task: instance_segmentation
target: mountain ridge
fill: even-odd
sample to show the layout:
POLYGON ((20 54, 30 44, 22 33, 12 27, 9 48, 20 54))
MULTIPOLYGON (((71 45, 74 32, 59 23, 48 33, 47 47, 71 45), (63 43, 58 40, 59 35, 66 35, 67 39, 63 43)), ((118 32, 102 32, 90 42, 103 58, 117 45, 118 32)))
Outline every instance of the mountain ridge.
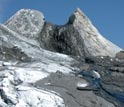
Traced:
POLYGON ((117 53, 122 50, 122 49, 117 46, 103 37, 92 24, 91 22, 85 14, 78 8, 70 17, 68 22, 67 23, 67 24, 60 26, 62 25, 47 24, 47 20, 46 22, 43 13, 39 12, 39 11, 27 9, 23 9, 17 12, 13 17, 8 20, 5 24, 8 28, 20 34, 21 35, 23 35, 28 38, 33 38, 37 40, 42 48, 55 52, 64 53, 70 55, 82 56, 87 54, 94 56, 109 56, 114 57, 116 54, 117 53), (68 52, 68 50, 72 50, 73 51, 73 49, 77 49, 73 52, 77 52, 78 53, 68 52), (74 34, 70 32, 77 32, 74 36, 72 35, 74 34), (72 26, 72 30, 67 28, 71 28, 72 26), (34 18, 35 14, 36 16, 34 20, 34 18), (58 38, 60 40, 55 40, 58 38), (36 24, 38 24, 37 26, 36 28, 36 24), (67 26, 69 25, 70 27, 67 26), (38 40, 40 39, 41 41, 38 40))

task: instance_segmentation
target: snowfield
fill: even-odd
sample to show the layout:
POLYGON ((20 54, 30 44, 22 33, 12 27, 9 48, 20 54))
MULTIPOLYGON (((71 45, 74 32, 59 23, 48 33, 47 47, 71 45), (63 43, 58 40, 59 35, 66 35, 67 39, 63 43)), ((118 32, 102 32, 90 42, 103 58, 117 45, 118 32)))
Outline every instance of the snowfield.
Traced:
POLYGON ((40 80, 48 76, 50 73, 58 71, 62 72, 66 74, 73 72, 73 68, 63 67, 61 65, 53 63, 51 63, 48 65, 42 64, 44 63, 36 62, 38 63, 26 64, 16 64, 12 66, 13 65, 5 65, 1 67, 0 76, 0 88, 1 98, 0 107, 39 107, 60 107, 66 107, 63 100, 59 94, 55 92, 48 90, 43 89, 39 89, 33 86, 32 84, 39 80, 40 80), (20 66, 24 65, 23 66, 23 67, 20 66), (30 64, 30 68, 29 66, 30 64), (57 67, 54 67, 55 66, 57 67))

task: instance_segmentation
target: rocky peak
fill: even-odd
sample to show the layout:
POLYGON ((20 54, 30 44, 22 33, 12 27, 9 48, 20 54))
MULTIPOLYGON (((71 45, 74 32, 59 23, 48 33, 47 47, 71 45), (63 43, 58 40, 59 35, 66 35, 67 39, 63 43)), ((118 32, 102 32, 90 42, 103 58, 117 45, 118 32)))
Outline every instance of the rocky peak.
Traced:
POLYGON ((97 31, 98 30, 94 27, 92 23, 89 19, 85 14, 86 13, 82 12, 80 8, 77 8, 74 13, 70 16, 69 21, 69 23, 73 24, 74 26, 78 26, 82 27, 84 31, 92 33, 94 35, 99 32, 97 31))
POLYGON ((73 19, 72 20, 72 21, 79 20, 81 20, 78 18, 83 18, 81 17, 86 18, 86 15, 82 12, 80 8, 77 8, 71 16, 69 20, 73 19))
POLYGON ((72 24, 74 27, 79 33, 81 37, 84 41, 84 45, 86 49, 87 51, 88 49, 88 53, 90 53, 94 56, 112 56, 112 57, 116 55, 116 53, 120 51, 121 49, 117 46, 103 37, 99 32, 94 26, 86 15, 78 8, 70 17, 68 23, 68 24, 72 24))
POLYGON ((45 18, 44 20, 44 15, 40 12, 36 10, 26 9, 22 9, 19 11, 6 22, 5 25, 10 29, 21 35, 32 38, 33 36, 33 38, 37 36, 40 31, 42 30, 44 24, 45 18))
MULTIPOLYGON (((40 47, 51 51, 67 54, 76 56, 80 56, 84 55, 81 53, 85 53, 86 55, 93 56, 109 56, 114 57, 118 51, 119 52, 121 50, 120 48, 104 38, 97 30, 93 25, 86 15, 78 8, 71 16, 69 19, 69 22, 65 25, 61 26, 57 26, 53 24, 52 25, 46 24, 48 22, 45 22, 44 17, 42 13, 36 10, 26 9, 22 9, 19 11, 5 23, 5 26, 11 30, 18 34, 24 39, 25 36, 27 42, 31 39, 37 43, 39 47, 39 44, 41 44, 41 46, 40 47), (39 42, 34 40, 39 40, 39 42)), ((31 44, 34 44, 34 42, 31 42, 31 44)))

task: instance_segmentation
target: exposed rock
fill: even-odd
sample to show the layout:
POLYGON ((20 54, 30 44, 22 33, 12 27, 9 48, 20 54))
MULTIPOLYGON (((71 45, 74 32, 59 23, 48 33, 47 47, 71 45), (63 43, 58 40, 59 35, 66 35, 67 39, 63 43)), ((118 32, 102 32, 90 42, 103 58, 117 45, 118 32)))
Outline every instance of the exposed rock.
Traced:
POLYGON ((84 56, 85 54, 84 47, 85 47, 83 42, 85 41, 79 36, 79 34, 75 28, 71 25, 60 26, 49 24, 51 23, 45 23, 44 29, 42 31, 40 35, 40 41, 39 41, 41 45, 42 48, 52 51, 66 54, 76 56, 84 56))
POLYGON ((11 105, 15 105, 19 102, 18 101, 15 97, 14 99, 14 95, 7 95, 9 94, 5 91, 7 90, 2 89, 0 90, 1 96, 1 97, 6 104, 11 105))
POLYGON ((19 11, 6 22, 5 24, 8 28, 21 35, 31 38, 37 38, 38 36, 38 35, 42 29, 43 28, 45 19, 42 13, 36 10, 26 9, 22 9, 19 11))
POLYGON ((118 51, 119 53, 120 49, 121 51, 122 49, 112 43, 103 37, 92 24, 86 15, 78 8, 71 16, 69 20, 68 24, 72 24, 74 27, 79 33, 81 37, 84 41, 84 45, 87 50, 88 50, 88 54, 90 53, 91 55, 96 56, 109 56, 114 57, 118 51))
POLYGON ((111 107, 115 107, 115 106, 107 101, 100 97, 95 95, 92 90, 88 91, 88 90, 81 91, 76 89, 77 85, 77 82, 82 81, 84 83, 88 83, 83 78, 79 78, 72 75, 73 76, 69 75, 65 75, 61 73, 61 74, 55 73, 57 74, 51 74, 50 77, 48 77, 44 79, 37 82, 36 83, 37 86, 47 88, 51 90, 53 90, 61 94, 61 95, 64 100, 66 105, 68 105, 68 107, 107 107, 107 106, 111 107), (45 83, 50 83, 49 85, 45 85, 45 83))
POLYGON ((107 56, 114 57, 118 51, 123 50, 104 38, 96 29, 92 24, 90 21, 80 9, 77 9, 71 16, 67 24, 62 26, 54 25, 46 22, 44 28, 41 33, 40 36, 39 42, 40 42, 42 48, 55 52, 64 53, 64 54, 80 56, 107 56))
MULTIPOLYGON (((0 59, 5 61, 6 59, 6 61, 11 60, 16 60, 25 62, 26 61, 30 61, 31 59, 31 58, 27 56, 24 52, 20 51, 22 50, 17 47, 14 47, 10 48, 6 47, 2 46, 4 47, 0 46, 0 59)), ((2 64, 5 65, 9 65, 7 64, 2 64)))
MULTIPOLYGON (((41 107, 41 106, 45 107, 49 107, 49 105, 52 107, 66 107, 64 102, 60 94, 51 90, 45 89, 39 89, 33 85, 35 82, 41 79, 45 78, 50 75, 50 73, 58 71, 62 72, 66 74, 69 74, 75 72, 72 70, 76 68, 74 66, 74 68, 70 66, 65 62, 66 65, 63 66, 59 64, 54 62, 53 60, 49 61, 46 60, 45 62, 38 62, 18 63, 14 65, 8 66, 4 66, 1 68, 0 69, 0 96, 2 103, 0 103, 0 107, 6 107, 3 105, 6 105, 8 107, 33 107, 41 107)), ((61 62, 60 60, 61 64, 63 61, 61 62)), ((4 61, 3 63, 5 63, 4 61)))
POLYGON ((124 59, 124 51, 121 51, 116 54, 116 58, 120 59, 124 59))

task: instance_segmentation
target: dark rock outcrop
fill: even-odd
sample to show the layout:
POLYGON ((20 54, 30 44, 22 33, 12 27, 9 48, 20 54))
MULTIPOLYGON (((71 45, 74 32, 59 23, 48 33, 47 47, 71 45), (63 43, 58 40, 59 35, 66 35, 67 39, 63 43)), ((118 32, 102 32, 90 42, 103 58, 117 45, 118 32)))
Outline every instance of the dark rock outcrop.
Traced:
POLYGON ((78 9, 70 16, 69 20, 66 25, 61 26, 52 24, 46 22, 42 31, 41 32, 39 41, 41 45, 42 48, 55 52, 63 53, 65 54, 77 56, 107 56, 114 57, 118 51, 119 52, 122 49, 120 48, 109 41, 102 36, 92 24, 85 14, 79 9, 78 9))
POLYGON ((80 35, 76 29, 71 25, 59 26, 51 24, 46 22, 44 27, 40 35, 40 37, 39 41, 41 45, 42 48, 55 52, 57 52, 69 55, 78 56, 83 56, 85 55, 84 44, 84 40, 78 35, 80 35))
POLYGON ((27 61, 31 61, 31 58, 27 56, 24 52, 20 51, 22 50, 17 47, 14 47, 10 48, 6 47, 2 46, 4 47, 0 47, 0 60, 4 61, 3 60, 5 61, 12 60, 24 61, 23 62, 27 61))

